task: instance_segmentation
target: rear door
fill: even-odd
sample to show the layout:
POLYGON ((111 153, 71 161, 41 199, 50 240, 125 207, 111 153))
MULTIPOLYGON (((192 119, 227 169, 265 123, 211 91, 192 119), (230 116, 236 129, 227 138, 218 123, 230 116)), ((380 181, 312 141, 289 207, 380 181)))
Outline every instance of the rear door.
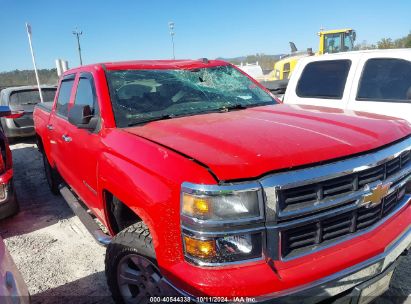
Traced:
POLYGON ((350 99, 349 108, 358 111, 362 111, 403 118, 411 121, 411 55, 409 58, 397 56, 394 52, 391 57, 370 57, 366 55, 362 58, 359 65, 363 68, 357 72, 355 77, 350 99))
POLYGON ((51 154, 59 172, 66 182, 71 186, 74 181, 74 175, 67 161, 68 157, 71 152, 67 149, 67 145, 69 144, 65 138, 66 131, 69 126, 68 117, 68 111, 74 95, 75 74, 71 74, 65 76, 61 81, 56 101, 47 126, 47 132, 49 133, 51 154))

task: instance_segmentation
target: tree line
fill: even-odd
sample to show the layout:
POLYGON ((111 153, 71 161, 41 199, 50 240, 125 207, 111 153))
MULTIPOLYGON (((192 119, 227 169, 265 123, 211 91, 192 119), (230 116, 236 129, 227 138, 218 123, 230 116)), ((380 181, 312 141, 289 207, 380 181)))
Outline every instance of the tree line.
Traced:
POLYGON ((398 39, 387 38, 387 37, 381 39, 374 44, 368 44, 366 40, 363 41, 355 46, 356 51, 357 50, 370 49, 383 49, 404 48, 411 48, 411 31, 408 35, 398 39))
MULTIPOLYGON (((0 72, 0 87, 22 86, 27 85, 33 85, 37 84, 35 76, 34 70, 14 70, 7 72, 0 72)), ((38 70, 39 78, 41 84, 57 84, 58 80, 57 71, 54 67, 54 69, 42 69, 38 70)))

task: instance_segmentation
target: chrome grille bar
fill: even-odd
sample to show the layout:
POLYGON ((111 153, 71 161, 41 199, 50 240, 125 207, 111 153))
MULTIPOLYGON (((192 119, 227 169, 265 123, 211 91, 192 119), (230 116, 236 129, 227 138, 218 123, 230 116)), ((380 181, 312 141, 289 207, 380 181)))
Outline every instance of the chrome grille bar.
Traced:
POLYGON ((272 175, 262 179, 261 181, 266 197, 266 213, 268 222, 275 222, 279 220, 285 220, 319 212, 346 204, 354 200, 358 201, 367 191, 366 187, 368 181, 372 183, 374 180, 370 179, 371 176, 378 176, 377 180, 392 182, 393 186, 411 174, 411 163, 410 159, 411 141, 411 137, 385 148, 371 153, 332 163, 305 169, 291 171, 272 175), (285 208, 284 199, 282 195, 285 191, 292 191, 303 186, 317 190, 315 199, 307 193, 301 193, 308 198, 306 203, 298 206, 298 208, 285 208), (343 179, 346 177, 352 179, 352 188, 347 192, 343 184, 337 186, 337 191, 344 191, 335 195, 324 195, 324 185, 328 185, 337 178, 343 179))
POLYGON ((370 153, 331 163, 272 175, 260 180, 265 196, 266 207, 267 247, 268 254, 272 259, 289 260, 294 259, 328 247, 363 234, 377 227, 406 207, 411 199, 409 185, 411 181, 411 136, 392 145, 370 153), (377 185, 387 185, 391 188, 384 193, 380 204, 369 206, 363 205, 364 198, 373 195, 377 185))

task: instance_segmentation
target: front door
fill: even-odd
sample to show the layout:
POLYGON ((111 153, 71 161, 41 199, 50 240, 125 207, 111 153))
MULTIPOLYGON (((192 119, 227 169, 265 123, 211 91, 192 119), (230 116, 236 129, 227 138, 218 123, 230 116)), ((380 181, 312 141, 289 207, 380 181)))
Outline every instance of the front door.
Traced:
MULTIPOLYGON (((75 191, 93 212, 98 215, 101 213, 101 206, 97 203, 99 202, 97 188, 98 173, 97 168, 98 159, 101 151, 101 146, 99 133, 100 127, 100 121, 94 129, 85 129, 79 128, 69 122, 64 134, 65 138, 69 138, 66 147, 67 151, 64 153, 68 156, 66 160, 67 166, 70 167, 74 175, 75 181, 72 186, 75 191)), ((75 90, 74 105, 88 105, 94 118, 99 120, 100 113, 99 109, 98 100, 95 88, 93 76, 91 73, 80 73, 75 90)))

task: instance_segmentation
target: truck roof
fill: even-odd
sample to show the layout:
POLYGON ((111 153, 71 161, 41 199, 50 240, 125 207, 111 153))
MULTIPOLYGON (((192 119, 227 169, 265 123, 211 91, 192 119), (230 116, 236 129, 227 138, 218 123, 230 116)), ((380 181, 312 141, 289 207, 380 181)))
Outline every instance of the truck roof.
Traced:
POLYGON ((350 60, 355 58, 359 58, 359 57, 368 59, 375 58, 407 58, 411 58, 411 48, 403 48, 401 49, 382 49, 362 50, 346 52, 335 53, 331 54, 327 53, 320 56, 306 56, 300 59, 298 64, 301 65, 307 64, 310 62, 319 61, 323 61, 341 59, 348 59, 350 60))
POLYGON ((87 69, 104 66, 108 70, 115 70, 138 69, 187 69, 204 68, 223 65, 227 65, 228 63, 221 60, 217 60, 199 59, 197 60, 137 60, 133 61, 111 62, 107 62, 92 64, 74 68, 67 71, 64 73, 67 74, 80 70, 87 69))
POLYGON ((411 49, 409 48, 399 48, 397 49, 376 49, 362 50, 346 52, 335 53, 329 54, 331 53, 326 53, 320 56, 311 56, 314 58, 320 58, 318 59, 333 57, 342 57, 354 55, 365 54, 383 56, 388 56, 396 54, 396 55, 403 54, 407 54, 407 55, 411 54, 411 49))

